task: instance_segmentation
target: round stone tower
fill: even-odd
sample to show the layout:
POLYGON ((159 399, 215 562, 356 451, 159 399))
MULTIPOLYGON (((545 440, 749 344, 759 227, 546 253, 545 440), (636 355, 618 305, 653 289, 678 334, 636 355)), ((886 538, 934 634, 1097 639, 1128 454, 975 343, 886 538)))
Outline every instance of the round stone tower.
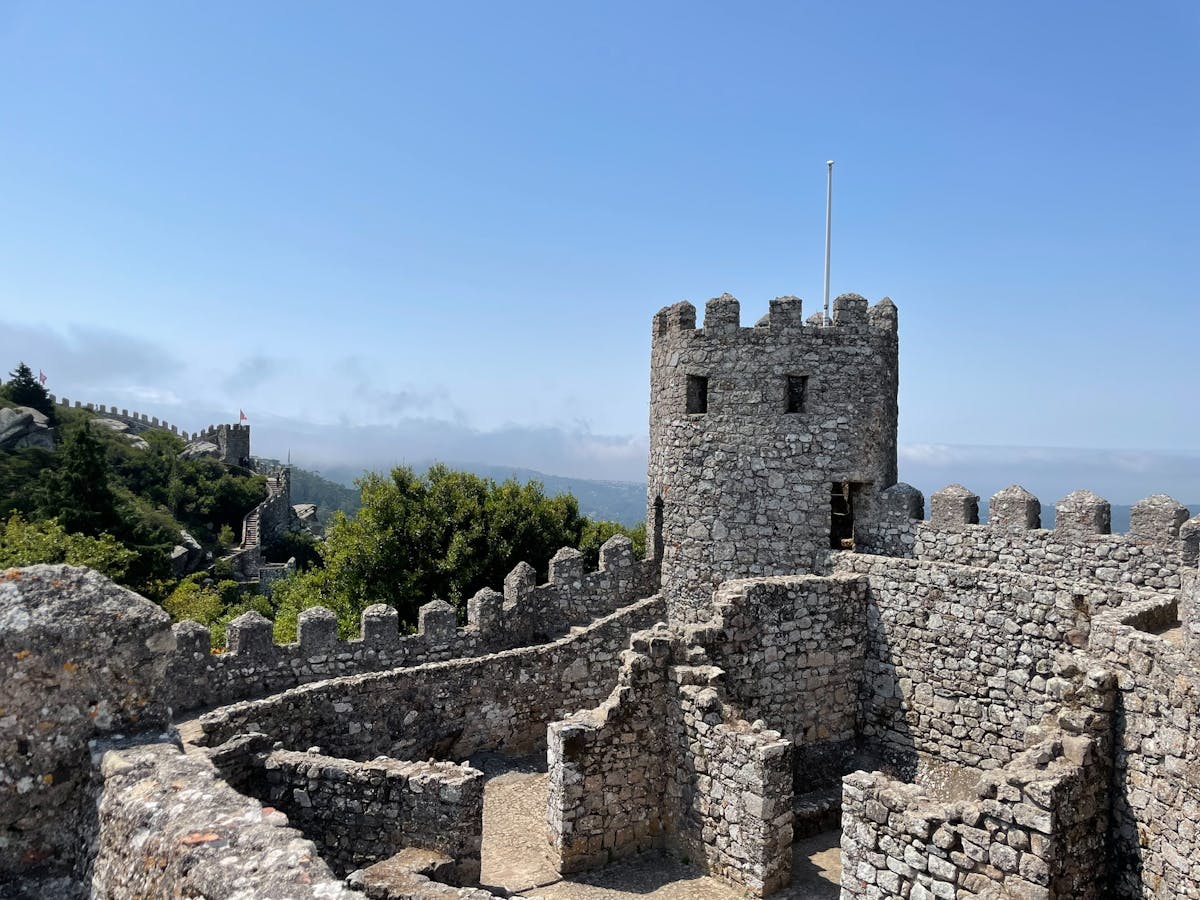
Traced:
POLYGON ((662 583, 673 621, 694 621, 708 618, 713 590, 725 579, 807 572, 830 548, 848 548, 871 527, 877 493, 895 483, 898 367, 897 308, 886 298, 869 309, 866 299, 849 293, 835 299, 831 324, 825 325, 821 313, 803 323, 800 298, 784 297, 771 301, 769 314, 752 327, 741 327, 738 300, 728 295, 707 302, 703 327, 696 328, 696 309, 687 301, 662 309, 653 320, 647 526, 662 566, 662 583))

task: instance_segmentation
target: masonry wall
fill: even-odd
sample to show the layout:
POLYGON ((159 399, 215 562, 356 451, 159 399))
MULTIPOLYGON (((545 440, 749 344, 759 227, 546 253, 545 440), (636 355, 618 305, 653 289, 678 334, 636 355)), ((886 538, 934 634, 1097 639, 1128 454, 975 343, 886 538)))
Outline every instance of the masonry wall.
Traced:
POLYGON ((681 633, 658 627, 635 635, 624 657, 616 689, 596 708, 579 712, 550 726, 548 758, 550 766, 549 823, 560 872, 577 872, 651 847, 668 846, 716 876, 758 897, 790 883, 792 828, 790 743, 775 732, 743 721, 724 703, 721 685, 725 673, 705 660, 703 650, 681 633))
POLYGON ((183 753, 173 744, 152 743, 104 752, 99 766, 103 782, 98 809, 100 825, 99 840, 91 878, 91 896, 97 900, 127 900, 132 897, 251 897, 263 900, 364 900, 365 895, 346 889, 318 854, 315 845, 289 825, 285 814, 267 809, 228 786, 206 760, 183 753))
POLYGON ((1114 679, 1111 673, 1097 670, 1054 679, 1057 707, 1049 722, 1030 732, 1031 746, 998 770, 983 775, 970 797, 935 796, 925 787, 900 782, 881 773, 855 772, 843 780, 842 825, 842 898, 907 897, 912 900, 1012 897, 1027 900, 1098 900, 1109 895, 1106 874, 1107 826, 1110 784, 1109 745, 1114 679))
POLYGON ((391 857, 405 847, 433 850, 455 860, 450 882, 465 885, 478 884, 483 821, 483 774, 475 769, 444 762, 404 762, 386 759, 358 762, 302 752, 274 751, 265 758, 266 802, 286 813, 293 824, 313 840, 326 863, 340 875, 391 857))
POLYGON ((1003 568, 1022 573, 1093 583, 1102 586, 1166 589, 1179 589, 1183 565, 1182 546, 1147 542, 1125 534, 1096 535, 1087 537, 1065 536, 1054 530, 1039 529, 1017 530, 980 525, 967 526, 957 529, 942 529, 923 523, 917 529, 914 553, 917 558, 965 565, 1003 568))
POLYGON ((1040 529, 1041 501, 1015 484, 990 498, 989 523, 978 524, 979 497, 956 484, 933 494, 931 520, 922 521, 923 505, 919 492, 907 485, 896 485, 885 498, 868 544, 877 552, 934 561, 1000 569, 1058 579, 1068 579, 1094 588, 1179 589, 1181 573, 1196 566, 1196 540, 1200 519, 1186 520, 1189 510, 1162 494, 1150 497, 1136 504, 1129 533, 1109 533, 1110 509, 1108 502, 1087 491, 1078 491, 1056 502, 1055 529, 1040 529))
POLYGON ((286 691, 266 699, 233 704, 199 717, 197 744, 215 746, 241 733, 262 732, 291 749, 319 746, 326 755, 361 760, 384 754, 398 759, 462 759, 485 749, 520 755, 544 746, 548 723, 580 708, 594 705, 610 693, 616 682, 619 655, 632 633, 664 617, 665 607, 660 596, 637 602, 579 632, 549 643, 478 657, 327 680, 286 691))
POLYGON ((762 720, 793 743, 797 793, 837 784, 855 744, 864 655, 868 580, 860 575, 837 575, 833 577, 799 576, 729 581, 716 592, 715 604, 716 618, 711 628, 695 631, 695 639, 705 647, 712 662, 726 672, 724 683, 730 702, 747 721, 762 720))
MULTIPOLYGON (((1115 769, 1113 783, 1113 866, 1114 896, 1124 898, 1200 898, 1200 778, 1196 769, 1200 753, 1200 671, 1195 654, 1187 652, 1178 623, 1175 597, 1152 597, 1099 615, 1093 624, 1090 649, 1117 673, 1119 689, 1116 716, 1115 769)), ((1188 576, 1187 591, 1194 599, 1195 575, 1188 576)))
POLYGON ((703 328, 696 328, 696 309, 686 301, 661 310, 654 319, 651 363, 648 535, 662 518, 663 589, 674 621, 702 621, 710 618, 712 592, 726 579, 810 572, 830 547, 832 484, 850 481, 864 485, 856 504, 855 523, 869 522, 875 493, 896 481, 897 316, 895 307, 886 299, 868 310, 866 300, 853 294, 837 298, 830 327, 803 324, 800 299, 786 296, 772 301, 769 314, 754 327, 741 327, 738 301, 727 295, 707 302, 703 328), (789 377, 805 379, 799 412, 788 412, 789 377), (706 378, 706 412, 693 412, 700 394, 695 378, 706 378))
POLYGON ((290 532, 299 530, 299 525, 291 503, 290 483, 291 477, 290 468, 284 467, 268 476, 268 497, 254 509, 258 516, 258 538, 261 545, 268 546, 290 532))
POLYGON ((667 833, 675 828, 671 810, 667 810, 666 785, 674 776, 666 729, 669 705, 666 664, 671 651, 671 635, 659 632, 640 632, 632 637, 629 651, 624 651, 616 688, 596 707, 583 709, 549 726, 547 755, 549 779, 548 823, 559 871, 565 874, 595 868, 632 853, 663 846, 667 833))
POLYGON ((173 646, 169 617, 158 606, 90 570, 62 565, 40 565, 0 571, 0 884, 11 879, 77 873, 86 867, 88 848, 96 838, 96 785, 87 743, 113 734, 163 730, 170 715, 159 687, 173 646))
POLYGON ((685 669, 675 673, 680 682, 673 709, 672 730, 678 762, 673 788, 683 806, 677 842, 685 857, 703 861, 704 869, 756 896, 766 896, 790 884, 792 872, 792 745, 775 731, 752 727, 723 704, 721 694, 714 686, 694 683, 685 669))
POLYGON ((1063 583, 1036 576, 936 562, 843 553, 835 556, 834 570, 868 576, 870 587, 866 611, 866 648, 861 698, 860 733, 865 742, 899 766, 911 766, 920 753, 932 753, 947 761, 971 767, 1003 764, 1024 747, 1024 729, 1040 720, 1049 698, 1047 683, 1055 654, 1087 643, 1087 597, 1063 583))
POLYGON ((317 680, 481 655, 549 639, 570 626, 589 622, 657 592, 658 571, 655 562, 634 560, 629 539, 618 535, 603 545, 598 572, 584 572, 580 552, 565 547, 551 563, 549 583, 537 585, 533 568, 522 563, 506 579, 503 593, 484 589, 468 603, 468 625, 459 628, 453 610, 443 602, 424 606, 417 634, 401 635, 396 609, 380 604, 363 611, 359 639, 338 641, 336 616, 319 606, 301 613, 296 644, 274 645, 272 623, 251 612, 229 624, 226 647, 214 653, 209 628, 191 621, 173 626, 179 646, 168 674, 172 708, 179 711, 222 705, 279 692, 317 680))

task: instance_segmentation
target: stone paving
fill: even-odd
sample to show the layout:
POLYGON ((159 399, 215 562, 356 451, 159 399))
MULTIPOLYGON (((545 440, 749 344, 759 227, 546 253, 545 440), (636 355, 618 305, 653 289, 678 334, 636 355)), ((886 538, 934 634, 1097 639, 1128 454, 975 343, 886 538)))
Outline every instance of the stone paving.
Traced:
MULTIPOLYGON (((526 897, 544 900, 615 900, 633 896, 664 900, 737 900, 744 895, 666 853, 650 852, 619 862, 600 870, 563 878, 556 871, 550 856, 544 821, 548 779, 538 761, 529 759, 507 761, 494 757, 471 760, 488 775, 484 797, 484 829, 481 882, 486 887, 501 887, 526 897)), ((839 832, 830 831, 794 844, 793 886, 775 895, 780 900, 835 900, 839 895, 840 865, 839 832)))

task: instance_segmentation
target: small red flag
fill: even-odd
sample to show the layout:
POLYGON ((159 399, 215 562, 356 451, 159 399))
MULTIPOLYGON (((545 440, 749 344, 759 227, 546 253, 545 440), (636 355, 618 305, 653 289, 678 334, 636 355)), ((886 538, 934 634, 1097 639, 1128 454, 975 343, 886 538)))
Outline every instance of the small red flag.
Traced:
POLYGON ((238 422, 243 422, 248 420, 248 418, 244 412, 240 408, 239 411, 240 417, 238 422))
POLYGON ((47 381, 47 377, 43 371, 39 369, 39 383, 44 386, 47 381))

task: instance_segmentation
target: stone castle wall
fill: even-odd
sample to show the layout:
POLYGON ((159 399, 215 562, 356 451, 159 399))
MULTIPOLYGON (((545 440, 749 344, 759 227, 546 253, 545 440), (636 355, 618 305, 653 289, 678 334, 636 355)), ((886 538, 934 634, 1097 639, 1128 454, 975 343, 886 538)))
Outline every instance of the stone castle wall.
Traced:
POLYGON ((1097 900, 1109 896, 1105 876, 1106 832, 1110 782, 1109 747, 1114 679, 1110 672, 1097 670, 1057 678, 1057 702, 1051 720, 1030 733, 1031 745, 997 771, 985 774, 967 798, 940 796, 919 785, 902 783, 880 772, 856 772, 844 778, 842 812, 842 899, 906 897, 911 899, 995 897, 1055 900, 1097 900))
POLYGON ((911 766, 925 752, 966 767, 989 767, 1009 762, 1024 746, 1024 731, 1041 719, 1053 698, 1049 678, 1056 654, 1086 645, 1089 622, 1086 599, 1070 584, 1042 577, 938 562, 841 553, 834 555, 834 571, 865 575, 869 582, 865 628, 866 652, 861 696, 860 737, 896 765, 911 766))
MULTIPOLYGON (((1193 900, 1200 897, 1200 774, 1197 769, 1200 752, 1200 657, 1186 646, 1174 596, 1151 597, 1101 614, 1094 621, 1090 638, 1090 651, 1116 672, 1118 685, 1113 788, 1112 863, 1115 870, 1114 897, 1193 900)), ((1189 572, 1186 591, 1194 592, 1197 575, 1189 572)))
POLYGON ((718 591, 714 603, 717 614, 711 626, 695 632, 694 639, 706 649, 713 663, 725 671, 724 686, 730 701, 746 721, 762 720, 793 743, 797 792, 805 792, 836 783, 855 744, 861 679, 866 645, 864 630, 869 580, 858 575, 836 575, 832 577, 796 576, 726 582, 718 591))
POLYGON ((469 601, 467 626, 459 628, 452 607, 438 600, 422 608, 417 634, 401 635, 396 609, 378 603, 362 613, 360 638, 344 641, 338 639, 336 616, 319 606, 300 614, 296 644, 274 645, 272 623, 256 613, 247 613, 229 624, 224 652, 213 653, 210 629, 196 622, 185 622, 174 625, 178 648, 168 675, 173 709, 180 711, 226 704, 281 691, 318 680, 487 654, 544 640, 569 628, 610 614, 657 591, 657 567, 654 561, 634 560, 629 539, 618 534, 603 545, 597 572, 584 573, 580 552, 564 547, 551 562, 549 582, 537 586, 535 570, 523 562, 506 578, 503 594, 486 588, 469 601))
POLYGON ((450 763, 385 761, 358 762, 295 751, 274 751, 264 759, 266 790, 264 801, 286 813, 293 825, 313 840, 323 860, 340 876, 388 858, 407 846, 440 852, 454 861, 451 882, 468 886, 479 882, 483 821, 483 772, 450 763))
POLYGON ((746 722, 724 702, 722 670, 708 663, 702 649, 690 643, 690 636, 662 626, 634 635, 623 657, 616 688, 597 708, 582 710, 550 726, 548 756, 550 775, 549 819, 553 849, 561 872, 577 872, 653 847, 668 847, 753 896, 764 896, 790 882, 792 827, 791 783, 792 779, 791 744, 778 733, 746 722))
POLYGON ((865 548, 889 555, 999 569, 1069 581, 1088 587, 1126 587, 1176 591, 1181 586, 1180 573, 1196 566, 1200 532, 1200 516, 1188 520, 1188 509, 1165 495, 1154 495, 1134 505, 1129 533, 1110 533, 1111 512, 1109 502, 1087 491, 1074 492, 1056 503, 1055 529, 1040 529, 1041 502, 1016 484, 997 493, 989 501, 990 512, 988 524, 979 524, 979 497, 960 485, 950 486, 932 495, 930 520, 922 521, 924 505, 919 492, 907 485, 896 485, 882 496, 882 514, 865 548))
POLYGON ((610 693, 616 680, 618 656, 633 631, 646 627, 666 615, 662 599, 656 596, 633 604, 570 635, 549 643, 477 657, 326 680, 285 691, 266 699, 233 704, 199 717, 196 744, 213 747, 244 733, 261 732, 290 749, 319 746, 326 755, 361 760, 385 755, 399 759, 462 759, 486 749, 519 756, 545 746, 547 724, 575 710, 594 705, 610 693))
POLYGON ((871 520, 875 493, 895 483, 897 402, 897 319, 895 307, 886 299, 869 309, 861 296, 844 294, 835 301, 832 325, 803 324, 800 299, 786 296, 772 301, 769 315, 755 327, 741 328, 738 301, 728 295, 707 302, 703 328, 696 328, 696 309, 686 301, 664 309, 655 316, 652 343, 647 534, 653 534, 660 517, 663 587, 674 621, 702 621, 710 617, 712 592, 725 579, 809 572, 831 546, 832 485, 847 482, 862 485, 855 499, 855 522, 862 528, 871 520))
POLYGON ((347 889, 318 854, 316 846, 288 823, 286 814, 268 809, 230 787, 207 761, 162 741, 103 752, 99 767, 103 782, 98 804, 99 838, 90 881, 90 896, 98 900, 127 900, 134 897, 239 897, 275 900, 366 900, 364 894, 347 889))

